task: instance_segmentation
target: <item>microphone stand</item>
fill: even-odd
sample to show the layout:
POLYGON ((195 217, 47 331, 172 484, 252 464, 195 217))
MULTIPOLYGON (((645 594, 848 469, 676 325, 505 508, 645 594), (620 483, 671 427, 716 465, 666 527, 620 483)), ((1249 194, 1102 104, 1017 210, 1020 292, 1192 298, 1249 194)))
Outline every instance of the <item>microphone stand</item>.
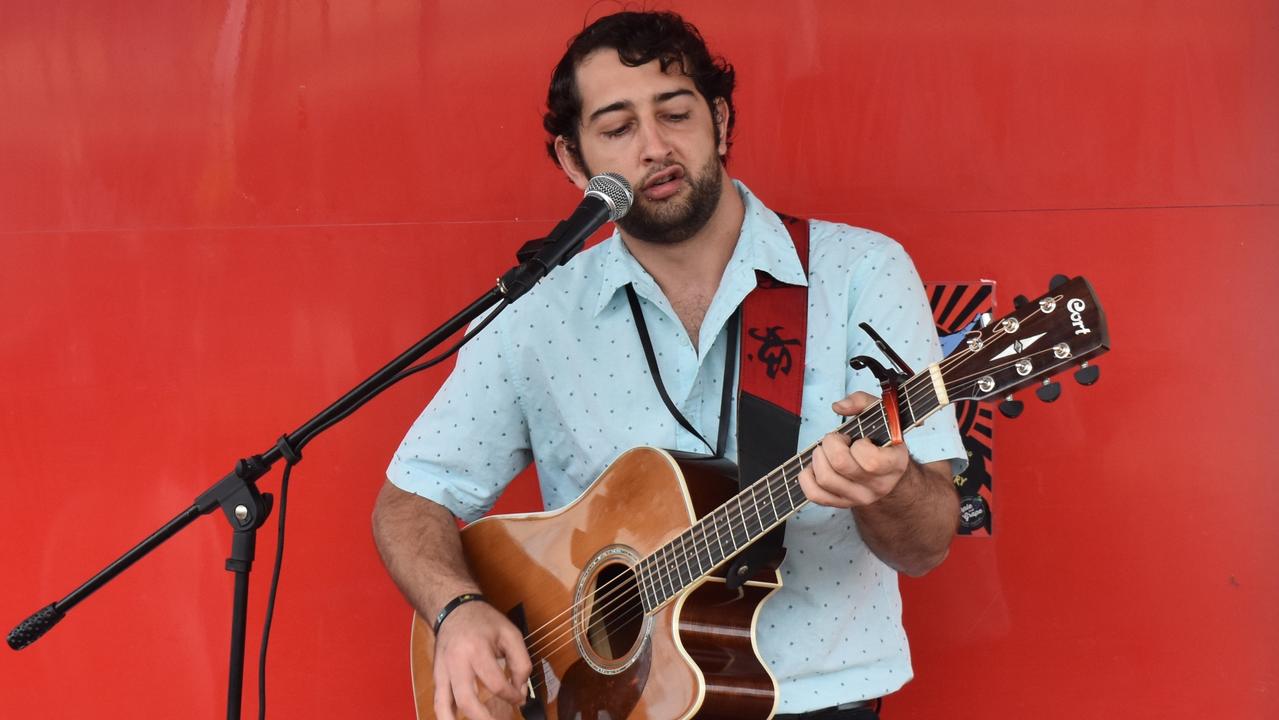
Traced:
POLYGON ((255 484, 282 458, 292 466, 301 460, 301 449, 306 443, 412 372, 411 365, 493 306, 502 303, 490 317, 496 316, 551 270, 571 258, 584 245, 585 233, 560 233, 562 222, 548 238, 529 242, 521 250, 520 263, 503 274, 494 287, 406 351, 327 407, 292 433, 280 437, 273 446, 262 453, 238 460, 233 470, 196 498, 195 502, 67 596, 38 610, 11 631, 6 642, 17 651, 36 641, 64 617, 66 612, 195 520, 220 508, 233 528, 232 550, 225 567, 234 574, 234 586, 227 705, 227 718, 237 720, 241 717, 244 653, 249 577, 254 559, 256 533, 269 516, 273 503, 272 495, 261 493, 255 484))

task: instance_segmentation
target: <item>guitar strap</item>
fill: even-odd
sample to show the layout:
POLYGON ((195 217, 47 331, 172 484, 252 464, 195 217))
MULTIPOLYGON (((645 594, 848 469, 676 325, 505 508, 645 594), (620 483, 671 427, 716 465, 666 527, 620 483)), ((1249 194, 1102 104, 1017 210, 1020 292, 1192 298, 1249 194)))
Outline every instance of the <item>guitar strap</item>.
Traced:
MULTIPOLYGON (((763 271, 757 271, 756 286, 729 321, 729 343, 724 378, 724 393, 717 447, 713 448, 674 405, 663 385, 638 299, 631 284, 626 286, 629 303, 657 391, 677 422, 706 445, 717 456, 724 455, 733 375, 732 349, 737 345, 738 316, 743 331, 740 346, 740 381, 737 417, 739 488, 744 489, 792 457, 798 448, 804 369, 804 342, 807 336, 807 287, 779 282, 763 271)), ((776 567, 783 557, 784 523, 739 553, 730 563, 727 575, 727 588, 736 589, 766 566, 776 567)), ((794 245, 804 273, 808 274, 809 222, 778 213, 794 245)))
MULTIPOLYGON (((742 302, 742 333, 737 427, 739 486, 744 489, 795 455, 799 439, 807 331, 808 292, 805 286, 783 283, 757 269, 757 286, 742 302)), ((785 553, 783 545, 785 527, 784 523, 739 553, 730 563, 727 575, 727 588, 735 589, 754 576, 761 568, 779 565, 785 553)), ((779 214, 779 218, 789 233, 805 275, 809 268, 809 221, 779 214)))

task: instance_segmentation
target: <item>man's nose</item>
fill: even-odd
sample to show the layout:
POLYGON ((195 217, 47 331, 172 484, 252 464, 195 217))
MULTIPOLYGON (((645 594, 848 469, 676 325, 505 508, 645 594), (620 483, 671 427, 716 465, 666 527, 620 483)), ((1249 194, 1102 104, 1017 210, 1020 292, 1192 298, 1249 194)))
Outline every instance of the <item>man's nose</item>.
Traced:
POLYGON ((646 162, 663 162, 670 156, 672 148, 664 130, 659 122, 653 121, 642 123, 639 129, 642 146, 642 159, 646 162))

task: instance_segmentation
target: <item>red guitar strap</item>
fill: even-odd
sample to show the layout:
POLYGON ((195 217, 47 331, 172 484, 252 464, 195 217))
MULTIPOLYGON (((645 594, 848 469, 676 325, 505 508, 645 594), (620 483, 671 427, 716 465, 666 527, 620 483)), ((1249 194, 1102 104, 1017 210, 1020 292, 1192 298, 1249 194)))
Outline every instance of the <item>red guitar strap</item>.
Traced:
MULTIPOLYGON (((804 370, 804 349, 807 336, 808 293, 806 287, 782 283, 761 270, 757 272, 757 286, 742 302, 740 376, 737 431, 740 488, 745 488, 795 455, 798 449, 804 370)), ((784 523, 739 554, 729 567, 728 585, 730 590, 751 578, 762 568, 779 564, 783 555, 784 523)), ((804 272, 808 276, 809 221, 778 214, 787 228, 804 272)))

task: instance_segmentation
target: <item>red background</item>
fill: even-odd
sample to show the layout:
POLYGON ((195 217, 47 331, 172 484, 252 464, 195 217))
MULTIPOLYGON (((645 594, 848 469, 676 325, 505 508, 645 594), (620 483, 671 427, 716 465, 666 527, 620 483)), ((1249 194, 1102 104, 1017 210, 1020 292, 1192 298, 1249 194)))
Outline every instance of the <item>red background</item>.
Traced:
MULTIPOLYGON (((918 678, 888 705, 891 717, 1279 717, 1279 526, 1270 437, 1279 420, 1274 375, 1279 217, 1279 7, 1274 2, 991 1, 987 2, 690 2, 677 5, 739 69, 738 138, 730 170, 777 209, 874 227, 903 241, 926 279, 996 279, 1001 299, 1039 293, 1054 272, 1088 275, 1106 305, 1114 344, 1095 388, 1068 387, 1053 407, 1033 400, 1017 422, 996 418, 999 483, 996 537, 959 539, 947 564, 923 579, 903 581, 918 678)), ((613 3, 218 2, 192 3, 67 1, 0 5, 0 539, 5 567, 0 619, 7 628, 68 591, 180 510, 242 455, 261 451, 488 287, 523 240, 543 234, 579 197, 543 155, 539 120, 548 74, 572 31, 613 3)), ((392 448, 445 375, 442 368, 410 380, 310 446, 295 476, 270 672, 272 717, 410 717, 407 607, 380 569, 367 517, 392 448)), ((20 653, 0 650, 0 716, 19 718, 222 716, 231 592, 227 524, 218 517, 202 520, 74 610, 47 638, 20 653)), ((252 604, 246 714, 255 711, 254 657, 274 541, 274 520, 261 537, 252 604)), ((528 506, 533 496, 525 484, 505 507, 528 506)))

